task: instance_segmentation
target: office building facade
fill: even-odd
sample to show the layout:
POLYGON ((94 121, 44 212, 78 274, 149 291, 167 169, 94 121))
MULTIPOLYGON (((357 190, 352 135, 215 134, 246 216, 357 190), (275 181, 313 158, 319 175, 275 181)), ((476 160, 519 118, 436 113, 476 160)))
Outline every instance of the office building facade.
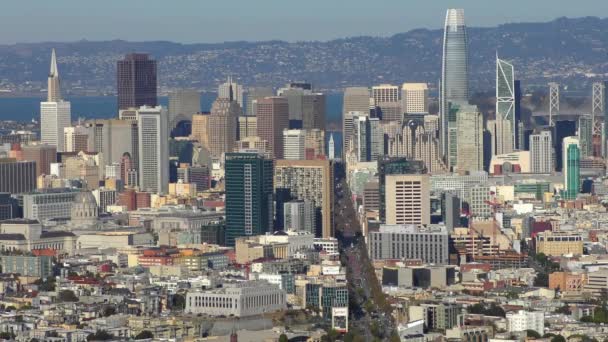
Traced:
POLYGON ((385 181, 386 224, 430 224, 430 184, 429 175, 417 175, 389 175, 385 176, 385 181))
POLYGON ((268 97, 257 101, 257 134, 262 140, 266 140, 268 143, 271 155, 277 159, 283 159, 283 131, 289 128, 289 104, 286 98, 280 97, 268 97))
POLYGON ((272 227, 273 217, 273 161, 255 153, 227 153, 225 157, 225 179, 226 201, 226 245, 234 246, 236 237, 259 235, 270 231, 272 227))
POLYGON ((141 190, 157 193, 167 193, 168 189, 169 175, 167 113, 166 109, 160 106, 156 107, 144 107, 139 108, 138 127, 139 165, 139 185, 141 190))
POLYGON ((156 107, 158 103, 157 98, 157 65, 155 60, 149 58, 149 55, 138 53, 127 54, 122 60, 117 61, 117 82, 118 104, 119 110, 125 109, 138 108, 142 106, 156 107))

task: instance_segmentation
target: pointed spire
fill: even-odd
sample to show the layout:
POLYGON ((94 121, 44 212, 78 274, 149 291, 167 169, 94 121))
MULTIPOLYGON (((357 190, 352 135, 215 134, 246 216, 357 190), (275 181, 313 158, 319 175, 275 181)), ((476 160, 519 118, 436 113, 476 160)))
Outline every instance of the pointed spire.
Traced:
POLYGON ((234 95, 233 91, 232 82, 230 82, 229 85, 229 101, 232 102, 234 101, 234 95))
POLYGON ((59 76, 57 64, 55 48, 52 49, 51 62, 49 76, 50 77, 57 77, 59 76))
POLYGON ((61 101, 60 82, 56 56, 55 49, 52 49, 51 61, 50 66, 50 70, 48 78, 47 91, 47 102, 57 102, 61 101))

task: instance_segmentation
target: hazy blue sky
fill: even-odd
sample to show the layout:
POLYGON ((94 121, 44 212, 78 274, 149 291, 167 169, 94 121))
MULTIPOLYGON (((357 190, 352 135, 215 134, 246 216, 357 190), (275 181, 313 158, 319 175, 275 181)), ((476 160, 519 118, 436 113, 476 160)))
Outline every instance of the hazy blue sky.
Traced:
POLYGON ((561 16, 576 17, 593 15, 603 17, 608 16, 608 0, 466 0, 456 1, 434 0, 213 0, 0 0, 0 43, 58 41, 123 39, 128 40, 168 40, 182 42, 207 42, 280 39, 292 41, 297 40, 322 40, 357 35, 379 35, 384 36, 420 27, 437 28, 442 26, 446 7, 460 7, 464 8, 468 26, 493 26, 498 23, 529 21, 547 21, 561 16))

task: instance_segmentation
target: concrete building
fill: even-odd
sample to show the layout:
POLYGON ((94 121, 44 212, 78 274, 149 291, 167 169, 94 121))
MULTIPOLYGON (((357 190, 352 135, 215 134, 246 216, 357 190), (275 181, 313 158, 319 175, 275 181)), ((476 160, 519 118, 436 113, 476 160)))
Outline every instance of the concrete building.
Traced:
POLYGON ((36 189, 36 165, 35 161, 17 161, 11 158, 6 158, 4 159, 0 158, 0 192, 5 192, 14 194, 30 192, 36 189))
POLYGON ((200 93, 195 90, 180 89, 169 93, 168 120, 168 125, 169 129, 173 128, 181 121, 192 121, 192 116, 195 114, 200 112, 201 108, 201 102, 200 93))
POLYGON ((326 155, 325 150, 325 130, 314 128, 305 130, 305 141, 306 159, 316 159, 324 157, 326 155))
POLYGON ((457 160, 456 167, 459 172, 483 171, 483 117, 476 106, 462 105, 457 114, 457 160))
POLYGON ((353 112, 367 113, 369 116, 370 102, 370 89, 366 87, 347 87, 344 92, 342 114, 345 115, 346 113, 353 112))
MULTIPOLYGON (((248 89, 247 94, 247 104, 245 108, 246 112, 246 116, 251 118, 255 118, 257 114, 256 106, 257 100, 262 99, 266 97, 270 97, 274 95, 272 88, 268 87, 254 87, 248 89)), ((254 135, 256 134, 254 129, 254 135)))
POLYGON ((22 276, 40 278, 46 279, 46 278, 51 276, 53 272, 52 267, 52 257, 48 256, 34 256, 12 255, 4 255, 0 257, 0 264, 1 264, 3 273, 16 273, 22 276))
POLYGON ((443 226, 434 225, 418 227, 414 225, 381 225, 379 230, 369 232, 367 236, 368 249, 371 258, 375 260, 388 259, 419 259, 426 263, 432 263, 440 265, 444 265, 448 263, 448 234, 447 229, 443 226))
POLYGON ((72 152, 89 151, 88 145, 89 139, 89 134, 90 130, 86 127, 82 126, 77 126, 73 127, 64 127, 64 152, 72 152))
POLYGON ((117 61, 117 82, 118 104, 119 110, 126 109, 138 108, 142 106, 156 107, 158 105, 157 98, 157 65, 155 60, 149 58, 148 54, 132 53, 127 55, 121 60, 117 61))
POLYGON ((388 175, 385 177, 386 181, 386 191, 385 195, 386 211, 386 223, 391 225, 400 224, 430 224, 430 188, 429 175, 388 175))
POLYGON ((285 202, 283 211, 284 217, 284 229, 302 232, 312 233, 313 237, 316 232, 316 209, 313 203, 308 200, 292 200, 294 201, 285 202))
POLYGON ((270 152, 273 157, 277 159, 283 159, 283 153, 284 149, 283 144, 283 131, 289 128, 289 105, 287 99, 282 97, 268 97, 263 99, 258 100, 256 105, 257 115, 257 135, 263 140, 268 141, 270 152))
POLYGON ((428 113, 428 87, 426 83, 403 83, 401 90, 401 102, 402 100, 401 108, 404 113, 428 113))
POLYGON ((36 164, 36 177, 37 177, 43 174, 48 175, 50 174, 50 164, 57 162, 57 150, 55 146, 46 145, 42 144, 36 145, 25 145, 21 147, 22 157, 23 160, 34 161, 36 164))
POLYGON ((544 321, 545 317, 544 312, 538 312, 530 311, 520 310, 517 312, 510 312, 506 314, 506 318, 508 323, 508 332, 519 332, 528 330, 532 330, 538 332, 541 336, 544 334, 545 328, 544 321))
POLYGON ((409 307, 409 317, 410 321, 414 321, 423 320, 427 330, 443 330, 452 328, 458 324, 458 315, 461 314, 462 309, 459 305, 453 304, 441 303, 437 304, 433 303, 422 303, 422 304, 409 307))
POLYGON ((52 249, 60 253, 65 253, 70 254, 75 250, 76 242, 76 237, 73 233, 65 231, 43 231, 42 226, 37 220, 19 219, 15 219, 0 222, 0 249, 7 251, 15 251, 30 252, 34 250, 45 249, 52 249))
POLYGON ((143 107, 139 108, 138 127, 139 165, 139 185, 141 190, 157 193, 167 193, 168 189, 169 173, 168 131, 167 112, 165 108, 160 107, 143 107))
POLYGON ((274 186, 275 190, 279 188, 289 189, 293 198, 300 200, 307 200, 313 203, 316 208, 320 208, 321 214, 321 224, 319 237, 333 237, 333 215, 332 211, 333 205, 333 171, 331 162, 327 160, 277 160, 275 163, 274 176, 274 186))
POLYGON ((23 195, 23 213, 25 219, 36 220, 41 220, 56 218, 66 218, 70 217, 72 203, 75 197, 78 192, 65 189, 53 189, 44 191, 29 193, 23 195))
POLYGON ((286 309, 286 293, 277 286, 264 281, 248 281, 246 282, 232 284, 226 283, 223 288, 208 291, 194 292, 189 292, 186 297, 186 303, 185 312, 193 314, 205 314, 211 316, 225 316, 244 317, 256 315, 268 314, 286 309))
POLYGON ((240 116, 238 119, 238 140, 242 140, 249 137, 253 137, 257 136, 257 117, 253 116, 240 116))
POLYGON ((583 255, 583 240, 580 235, 567 232, 562 232, 544 231, 536 235, 535 244, 536 242, 536 253, 542 253, 548 256, 561 256, 565 254, 583 255))
POLYGON ((395 121, 402 122, 403 118, 399 94, 399 87, 391 84, 383 84, 372 87, 371 96, 373 98, 375 106, 380 107, 382 121, 395 121))
POLYGON ((511 126, 512 122, 501 118, 496 119, 487 121, 487 129, 490 133, 491 139, 491 146, 492 156, 505 154, 512 153, 514 144, 513 140, 514 136, 513 135, 511 126))
POLYGON ((530 155, 531 165, 530 169, 531 173, 538 173, 545 174, 554 172, 555 169, 554 164, 554 154, 551 131, 544 130, 539 133, 530 135, 530 155))
POLYGON ((227 81, 218 86, 218 99, 228 99, 231 101, 235 101, 242 109, 244 106, 244 91, 243 86, 233 81, 232 76, 228 76, 227 81))
POLYGON ((595 295, 600 295, 605 292, 608 288, 608 270, 604 269, 601 269, 596 271, 587 273, 587 281, 584 287, 585 290, 595 295))
POLYGON ((297 129, 288 129, 283 131, 283 146, 284 150, 283 154, 283 158, 289 160, 301 160, 306 159, 306 131, 297 129))
POLYGON ((88 127, 93 132, 89 134, 89 152, 102 152, 104 159, 104 163, 107 165, 114 163, 121 163, 123 156, 127 153, 133 159, 130 168, 137 170, 139 163, 138 118, 139 116, 139 109, 132 109, 136 114, 133 120, 110 119, 106 120, 95 120, 88 122, 88 127))

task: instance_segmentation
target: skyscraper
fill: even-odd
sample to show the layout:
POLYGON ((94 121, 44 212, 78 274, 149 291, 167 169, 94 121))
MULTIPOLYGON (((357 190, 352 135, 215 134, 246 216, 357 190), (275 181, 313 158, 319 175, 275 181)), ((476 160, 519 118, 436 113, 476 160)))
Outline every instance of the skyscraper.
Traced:
POLYGON ((403 113, 428 113, 428 87, 426 83, 404 83, 402 86, 401 102, 402 100, 401 108, 403 113))
POLYGON ((117 61, 117 82, 118 104, 119 110, 133 108, 138 108, 142 106, 157 107, 157 65, 155 60, 150 59, 147 54, 136 53, 126 54, 125 59, 117 61))
POLYGON ((174 128, 180 121, 185 120, 192 121, 192 116, 195 114, 200 112, 201 108, 201 100, 199 91, 193 90, 181 89, 169 93, 169 105, 168 109, 169 117, 168 121, 170 128, 174 128))
POLYGON ((139 183, 140 189, 147 192, 162 193, 167 193, 168 189, 169 175, 169 163, 167 117, 167 110, 160 106, 152 107, 143 106, 139 108, 138 127, 139 167, 139 183))
POLYGON ((0 158, 0 193, 9 193, 14 194, 30 192, 36 189, 36 166, 34 161, 18 161, 12 158, 0 158))
POLYGON ((453 143, 449 142, 448 129, 449 103, 467 103, 469 95, 468 80, 468 59, 467 36, 464 18, 464 9, 448 9, 446 15, 443 40, 443 49, 442 70, 440 94, 440 111, 442 116, 441 125, 441 129, 442 153, 444 157, 448 155, 449 146, 453 143))
POLYGON ((36 177, 43 175, 50 175, 50 167, 51 163, 55 163, 57 160, 57 151, 56 147, 48 145, 42 144, 36 145, 26 145, 21 147, 22 153, 22 160, 27 160, 36 162, 36 177))
POLYGON ((386 211, 386 224, 430 224, 430 182, 429 175, 425 174, 412 175, 385 175, 386 189, 385 195, 386 211))
POLYGON ((345 115, 346 113, 353 112, 369 113, 370 101, 370 92, 369 88, 365 87, 347 87, 344 92, 343 99, 343 105, 342 114, 345 115))
POLYGON ((284 149, 283 158, 289 160, 301 160, 306 159, 305 148, 306 135, 306 131, 302 130, 294 129, 290 130, 288 129, 283 131, 283 140, 284 149))
POLYGON ((237 102, 241 108, 243 108, 244 102, 244 91, 242 85, 239 84, 233 81, 232 76, 229 76, 226 82, 219 85, 218 90, 218 98, 225 99, 231 99, 237 102))
POLYGON ((499 117, 497 112, 497 118, 494 120, 487 120, 487 129, 490 133, 491 137, 491 151, 492 155, 498 155, 505 154, 513 152, 513 142, 512 140, 514 137, 511 130, 513 126, 511 121, 499 117))
POLYGON ((40 111, 41 143, 56 147, 57 152, 64 152, 64 128, 71 126, 71 104, 67 101, 62 101, 60 89, 60 82, 55 51, 53 48, 51 59, 50 70, 48 78, 47 101, 40 103, 40 111))
POLYGON ((576 199, 580 189, 580 159, 581 157, 579 141, 576 137, 567 137, 563 139, 563 157, 564 165, 563 169, 564 179, 564 199, 576 199))
POLYGON ((246 98, 247 98, 246 112, 246 116, 255 117, 256 115, 256 111, 255 106, 257 105, 253 102, 266 97, 270 97, 274 95, 272 88, 266 87, 255 87, 253 88, 249 88, 246 98))
POLYGON ((234 246, 236 237, 264 234, 272 228, 273 222, 273 161, 255 153, 227 153, 225 157, 226 222, 226 245, 234 246))
POLYGON ((51 61, 50 70, 47 83, 47 102, 60 102, 62 99, 61 94, 59 74, 57 66, 56 54, 55 49, 52 49, 51 61))
POLYGON ((207 143, 203 138, 201 143, 208 148, 212 155, 216 157, 220 157, 224 153, 233 151, 237 139, 238 117, 242 115, 242 110, 240 106, 234 99, 228 98, 218 97, 211 106, 211 115, 202 115, 208 119, 205 133, 208 137, 207 143))
POLYGON ((403 122, 401 104, 399 101, 399 88, 400 87, 388 84, 382 84, 377 86, 372 87, 372 97, 376 106, 380 108, 382 121, 394 121, 403 122))
POLYGON ((378 169, 379 191, 380 208, 379 213, 380 221, 384 223, 386 212, 386 198, 385 194, 386 188, 386 175, 411 174, 423 174, 427 171, 422 161, 410 160, 406 160, 406 158, 393 158, 385 157, 378 160, 378 169))
POLYGON ((268 142, 271 154, 277 159, 283 159, 283 130, 289 128, 289 107, 287 99, 283 97, 268 97, 257 101, 257 135, 263 140, 269 141, 268 142))
POLYGON ((498 58, 497 55, 496 62, 496 121, 503 120, 509 122, 509 128, 505 127, 497 132, 496 138, 497 142, 496 146, 502 146, 502 153, 510 153, 516 146, 516 128, 517 124, 515 114, 515 91, 514 68, 512 64, 498 58))
POLYGON ((275 161, 274 180, 275 189, 289 189, 292 198, 300 200, 310 200, 321 213, 320 230, 316 232, 317 236, 326 238, 334 236, 332 211, 333 207, 333 166, 329 160, 279 160, 275 161))
POLYGON ((483 171, 483 117, 476 106, 467 105, 461 107, 457 115, 457 158, 456 167, 459 172, 468 171, 483 171))
POLYGON ((357 117, 355 123, 355 138, 356 142, 355 147, 357 155, 357 161, 361 162, 376 161, 384 155, 384 136, 380 124, 380 120, 377 118, 371 118, 367 116, 360 117, 357 117))
POLYGON ((552 173, 554 170, 553 145, 551 131, 544 130, 539 133, 530 135, 530 147, 531 173, 552 173))
POLYGON ((593 118, 589 115, 581 115, 578 120, 577 134, 579 141, 580 152, 582 157, 593 157, 593 118))

